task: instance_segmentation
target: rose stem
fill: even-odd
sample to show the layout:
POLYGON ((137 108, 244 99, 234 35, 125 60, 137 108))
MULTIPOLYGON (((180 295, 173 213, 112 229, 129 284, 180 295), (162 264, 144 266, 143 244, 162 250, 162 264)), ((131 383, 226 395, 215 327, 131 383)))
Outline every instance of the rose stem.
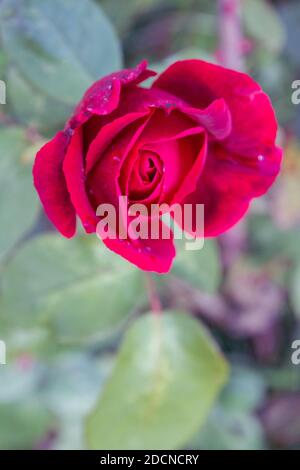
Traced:
POLYGON ((151 306, 152 312, 156 314, 160 314, 162 310, 161 304, 154 281, 151 274, 147 272, 145 274, 147 293, 148 291, 149 302, 151 306))
POLYGON ((221 63, 225 66, 237 70, 245 70, 242 47, 243 43, 243 37, 241 25, 241 0, 219 0, 219 50, 221 63))

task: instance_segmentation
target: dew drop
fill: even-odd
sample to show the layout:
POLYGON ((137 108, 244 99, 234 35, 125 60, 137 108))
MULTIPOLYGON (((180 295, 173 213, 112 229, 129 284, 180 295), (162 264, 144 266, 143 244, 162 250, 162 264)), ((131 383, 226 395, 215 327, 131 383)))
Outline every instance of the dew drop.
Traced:
POLYGON ((261 161, 259 162, 264 161, 265 157, 262 155, 258 155, 257 159, 259 160, 257 161, 261 161))

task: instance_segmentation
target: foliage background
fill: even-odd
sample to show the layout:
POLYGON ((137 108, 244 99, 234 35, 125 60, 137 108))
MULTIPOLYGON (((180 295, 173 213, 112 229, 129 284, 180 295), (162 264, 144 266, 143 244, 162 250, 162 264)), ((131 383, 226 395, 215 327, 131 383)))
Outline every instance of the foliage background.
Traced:
POLYGON ((219 49, 217 1, 207 0, 44 0, 0 0, 0 77, 7 83, 7 103, 0 107, 0 337, 7 345, 7 365, 0 367, 0 449, 8 449, 155 448, 233 449, 300 448, 300 367, 291 363, 292 341, 300 338, 300 253, 299 238, 300 216, 300 106, 291 104, 292 82, 300 77, 300 5, 298 1, 242 0, 243 54, 247 70, 272 97, 281 126, 279 140, 285 148, 285 157, 281 176, 269 194, 253 204, 247 218, 219 239, 207 241, 204 250, 192 254, 181 249, 170 276, 155 279, 164 309, 184 311, 189 315, 166 313, 160 321, 144 313, 150 309, 144 287, 145 281, 140 272, 103 248, 94 237, 79 236, 70 242, 61 238, 45 219, 32 186, 31 167, 37 149, 60 128, 85 89, 94 80, 125 65, 132 66, 145 57, 158 71, 177 58, 203 58, 217 62, 219 49), (226 366, 215 346, 217 342, 231 366, 225 388, 217 395, 226 375, 226 366), (207 326, 215 341, 205 332, 207 326))

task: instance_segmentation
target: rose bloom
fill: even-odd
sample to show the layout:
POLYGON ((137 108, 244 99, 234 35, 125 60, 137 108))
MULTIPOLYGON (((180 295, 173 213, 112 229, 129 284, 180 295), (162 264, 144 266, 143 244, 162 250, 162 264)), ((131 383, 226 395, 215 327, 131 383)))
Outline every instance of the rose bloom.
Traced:
MULTIPOLYGON (((148 207, 154 204, 204 204, 205 217, 204 237, 215 237, 232 227, 246 212, 252 199, 265 194, 279 172, 282 152, 275 144, 277 123, 270 100, 257 83, 247 75, 199 60, 185 60, 174 63, 156 79, 150 88, 144 88, 139 84, 156 73, 147 69, 147 63, 143 62, 134 69, 123 70, 99 80, 89 88, 65 127, 38 152, 33 169, 34 183, 48 218, 65 237, 73 237, 76 229, 76 215, 80 218, 86 233, 95 233, 101 217, 96 214, 99 204, 113 204, 121 220, 131 219, 130 207, 138 202, 148 207), (128 204, 119 208, 119 196, 127 196, 128 204)), ((169 270, 176 253, 171 230, 169 238, 136 239, 128 234, 125 240, 116 231, 115 236, 104 237, 103 241, 107 247, 144 270, 163 273, 169 270)), ((197 228, 192 221, 189 228, 197 237, 197 228)))

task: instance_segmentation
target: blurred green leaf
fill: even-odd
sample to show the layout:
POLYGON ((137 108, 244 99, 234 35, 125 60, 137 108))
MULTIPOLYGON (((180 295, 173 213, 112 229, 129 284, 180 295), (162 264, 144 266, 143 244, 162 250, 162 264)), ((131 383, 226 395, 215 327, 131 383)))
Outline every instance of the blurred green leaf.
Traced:
POLYGON ((8 96, 7 103, 10 107, 14 116, 23 124, 37 129, 39 132, 51 135, 59 129, 63 127, 65 121, 71 113, 72 107, 65 104, 46 95, 26 81, 16 67, 10 67, 7 74, 7 81, 9 84, 7 91, 8 96))
POLYGON ((4 78, 4 74, 6 65, 6 58, 2 50, 0 50, 0 79, 2 79, 4 78))
POLYGON ((12 127, 0 129, 0 205, 1 226, 0 237, 0 260, 4 257, 31 227, 37 215, 39 204, 33 186, 32 181, 31 162, 23 160, 23 154, 29 145, 28 141, 23 130, 19 128, 12 127))
POLYGON ((277 54, 282 50, 285 42, 285 32, 280 17, 273 6, 267 0, 244 0, 242 3, 242 10, 245 26, 251 36, 270 52, 277 54))
POLYGON ((46 406, 55 416, 59 417, 59 431, 52 448, 55 450, 64 449, 73 450, 84 449, 83 428, 83 419, 95 404, 99 391, 105 382, 108 374, 111 370, 113 359, 113 355, 105 353, 99 356, 78 352, 79 350, 57 355, 48 368, 43 384, 42 395, 41 397, 46 406))
POLYGON ((275 260, 281 257, 285 257, 289 259, 294 260, 300 257, 299 234, 298 229, 290 230, 283 230, 276 226, 269 216, 258 214, 256 215, 252 214, 248 219, 250 237, 252 252, 252 256, 254 260, 258 258, 262 261, 267 261, 271 259, 275 260))
POLYGON ((88 446, 93 449, 173 449, 183 446, 200 425, 204 423, 208 413, 227 377, 227 365, 217 349, 212 339, 196 320, 185 314, 170 312, 165 312, 160 316, 149 314, 140 318, 128 331, 111 376, 107 383, 96 407, 87 420, 87 438, 88 446))
POLYGON ((72 353, 58 355, 51 365, 48 372, 47 381, 44 387, 43 398, 49 409, 55 414, 64 419, 71 419, 80 418, 88 413, 95 404, 99 390, 105 380, 107 374, 107 370, 111 370, 111 360, 103 355, 100 361, 90 355, 72 352, 72 353))
MULTIPOLYGON (((286 357, 280 367, 274 367, 264 368, 263 371, 266 385, 275 393, 286 391, 300 391, 300 377, 298 368, 293 365, 291 361, 291 355, 293 351, 291 348, 291 342, 289 341, 288 347, 286 353, 286 357)), ((294 337, 297 338, 297 330, 296 328, 294 337)))
POLYGON ((101 9, 91 0, 84 0, 75 2, 71 0, 55 0, 44 2, 37 0, 6 0, 6 8, 2 8, 0 16, 3 47, 10 61, 17 66, 24 78, 30 81, 37 89, 42 91, 47 95, 60 100, 65 103, 73 105, 80 99, 84 92, 95 80, 121 67, 121 55, 119 42, 113 28, 101 9))
POLYGON ((217 291, 220 283, 222 274, 217 243, 215 240, 205 240, 203 248, 196 250, 187 250, 185 245, 194 242, 185 239, 176 241, 177 251, 177 255, 175 259, 172 271, 172 274, 190 283, 195 287, 200 288, 208 292, 213 293, 217 291))
POLYGON ((67 240, 56 234, 38 236, 26 243, 11 261, 3 275, 3 304, 4 314, 12 325, 31 327, 41 325, 48 326, 56 338, 62 341, 81 341, 103 337, 120 327, 136 306, 140 298, 142 278, 139 270, 107 249, 96 237, 78 237, 72 240, 67 240))
POLYGON ((10 325, 10 319, 6 314, 4 308, 0 305, 1 331, 1 335, 7 346, 7 363, 9 363, 23 355, 29 355, 32 357, 45 358, 49 358, 53 355, 56 355, 59 351, 57 343, 54 343, 50 331, 45 327, 34 327, 25 329, 14 324, 10 325))
POLYGON ((2 404, 0 406, 0 420, 1 424, 0 429, 0 449, 7 450, 14 449, 18 450, 31 449, 38 444, 39 440, 43 438, 43 436, 48 431, 50 426, 52 425, 53 419, 40 403, 33 400, 20 403, 2 404))
POLYGON ((34 394, 38 382, 41 378, 41 367, 38 367, 28 356, 18 357, 18 361, 8 364, 0 368, 0 381, 1 385, 0 390, 0 403, 8 403, 29 398, 34 394))
POLYGON ((256 409, 263 402, 266 391, 266 386, 262 375, 257 370, 235 364, 232 368, 230 381, 225 388, 221 397, 224 408, 244 412, 250 412, 256 409))
POLYGON ((189 447, 194 449, 217 450, 263 450, 263 431, 258 419, 253 415, 232 410, 228 411, 218 406, 211 415, 205 427, 196 439, 191 443, 189 447))
POLYGON ((255 370, 241 365, 233 363, 231 373, 230 380, 224 389, 216 406, 210 415, 205 427, 196 435, 190 443, 188 448, 212 450, 259 450, 263 448, 264 441, 262 427, 255 412, 265 398, 266 388, 262 375, 255 370))

